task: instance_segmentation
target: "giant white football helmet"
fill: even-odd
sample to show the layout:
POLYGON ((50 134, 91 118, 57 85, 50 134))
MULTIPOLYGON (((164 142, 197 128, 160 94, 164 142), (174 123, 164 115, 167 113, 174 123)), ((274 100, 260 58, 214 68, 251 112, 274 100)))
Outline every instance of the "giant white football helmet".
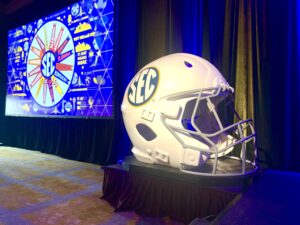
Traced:
POLYGON ((234 111, 230 115, 227 109, 230 102, 225 100, 233 94, 234 90, 215 67, 203 58, 194 55, 182 53, 176 53, 158 59, 143 67, 133 78, 126 89, 121 108, 126 129, 133 144, 132 151, 137 160, 147 163, 164 165, 179 168, 182 172, 204 175, 219 175, 217 176, 246 174, 256 170, 256 156, 255 133, 250 119, 246 120, 234 119, 234 111), (228 117, 232 124, 224 123, 228 117))

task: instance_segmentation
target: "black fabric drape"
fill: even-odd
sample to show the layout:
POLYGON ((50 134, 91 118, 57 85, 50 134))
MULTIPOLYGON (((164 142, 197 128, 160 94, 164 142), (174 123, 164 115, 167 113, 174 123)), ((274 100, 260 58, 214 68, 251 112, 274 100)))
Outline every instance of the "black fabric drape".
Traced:
POLYGON ((183 182, 171 177, 162 177, 145 173, 126 171, 120 167, 116 166, 102 167, 104 168, 103 194, 102 199, 107 201, 118 211, 135 211, 142 215, 161 217, 168 216, 173 219, 188 224, 195 218, 201 218, 218 215, 239 193, 220 188, 207 186, 190 182, 183 182))
POLYGON ((107 149, 111 149, 111 145, 113 141, 113 120, 92 120, 70 119, 31 118, 15 117, 5 117, 1 123, 1 141, 4 145, 23 148, 31 150, 38 150, 42 152, 58 155, 66 158, 89 162, 104 163, 107 156, 107 149))

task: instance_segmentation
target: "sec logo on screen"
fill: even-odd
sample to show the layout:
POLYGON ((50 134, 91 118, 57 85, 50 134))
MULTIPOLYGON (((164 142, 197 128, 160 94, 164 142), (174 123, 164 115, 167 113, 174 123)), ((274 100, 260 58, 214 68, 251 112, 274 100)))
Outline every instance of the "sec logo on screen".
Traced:
POLYGON ((144 104, 150 100, 154 94, 157 88, 158 84, 159 73, 158 73, 157 69, 151 67, 143 70, 136 76, 135 77, 131 83, 128 90, 128 99, 130 103, 131 104, 135 106, 139 106, 144 104))
POLYGON ((51 20, 41 26, 35 35, 29 47, 26 70, 27 74, 27 83, 33 100, 40 106, 46 108, 50 108, 60 103, 69 90, 73 76, 75 67, 75 48, 71 32, 65 24, 57 20, 51 20))

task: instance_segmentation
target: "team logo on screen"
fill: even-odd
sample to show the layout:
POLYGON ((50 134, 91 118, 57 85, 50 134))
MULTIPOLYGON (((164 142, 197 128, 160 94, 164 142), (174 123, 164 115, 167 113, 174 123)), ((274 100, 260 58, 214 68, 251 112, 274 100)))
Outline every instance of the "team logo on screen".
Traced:
POLYGON ((144 104, 150 100, 154 94, 157 88, 158 84, 158 80, 159 76, 158 72, 155 68, 151 67, 143 70, 137 75, 135 77, 131 83, 128 90, 128 99, 131 104, 137 106, 143 105, 144 104))
POLYGON ((7 88, 5 115, 27 116, 80 117, 93 117, 98 118, 113 117, 113 104, 114 28, 114 0, 78 0, 77 2, 47 16, 8 31, 7 88))
POLYGON ((58 21, 50 21, 43 25, 36 34, 30 47, 27 63, 27 79, 29 88, 32 96, 38 104, 44 107, 50 107, 56 105, 63 98, 70 86, 73 77, 75 60, 74 49, 74 44, 69 30, 64 24, 58 21))

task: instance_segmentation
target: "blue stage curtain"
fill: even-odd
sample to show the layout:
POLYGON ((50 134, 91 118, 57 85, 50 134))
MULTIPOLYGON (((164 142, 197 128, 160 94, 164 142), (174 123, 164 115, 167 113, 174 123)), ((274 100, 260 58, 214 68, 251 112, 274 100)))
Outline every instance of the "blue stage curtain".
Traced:
POLYGON ((158 1, 142 0, 141 5, 142 13, 139 17, 139 31, 138 62, 139 68, 154 59, 170 53, 181 52, 192 53, 204 57, 216 66, 235 90, 235 105, 244 120, 250 117, 254 118, 257 135, 257 144, 259 151, 259 161, 262 167, 267 167, 286 170, 300 171, 299 131, 299 97, 300 93, 299 84, 299 2, 291 0, 286 1, 246 0, 245 1, 231 0, 222 1, 216 0, 191 0, 187 1, 173 0, 164 0, 158 1))
POLYGON ((273 24, 272 37, 269 39, 272 40, 272 49, 273 57, 271 57, 272 73, 275 78, 275 86, 273 90, 274 94, 274 107, 272 111, 275 115, 274 124, 275 135, 274 139, 274 148, 278 153, 275 163, 283 170, 293 170, 300 171, 300 151, 299 153, 300 145, 299 133, 300 121, 299 115, 300 105, 300 59, 299 55, 300 37, 300 5, 299 1, 289 1, 285 4, 281 4, 277 3, 273 5, 273 13, 272 15, 274 18, 277 11, 277 18, 273 24))
POLYGON ((121 105, 126 88, 132 78, 137 71, 137 49, 138 37, 137 35, 139 0, 130 0, 124 1, 120 0, 115 2, 116 17, 115 24, 115 49, 114 56, 115 54, 114 93, 114 101, 115 107, 114 116, 115 114, 114 123, 114 140, 111 147, 107 151, 107 158, 106 163, 118 162, 118 160, 123 160, 128 155, 130 155, 131 143, 128 136, 123 122, 121 110, 121 105))
POLYGON ((203 2, 204 1, 201 0, 197 1, 189 1, 189 5, 185 2, 183 5, 182 9, 185 16, 183 17, 182 26, 182 51, 184 52, 193 54, 198 55, 202 55, 203 27, 203 2))

